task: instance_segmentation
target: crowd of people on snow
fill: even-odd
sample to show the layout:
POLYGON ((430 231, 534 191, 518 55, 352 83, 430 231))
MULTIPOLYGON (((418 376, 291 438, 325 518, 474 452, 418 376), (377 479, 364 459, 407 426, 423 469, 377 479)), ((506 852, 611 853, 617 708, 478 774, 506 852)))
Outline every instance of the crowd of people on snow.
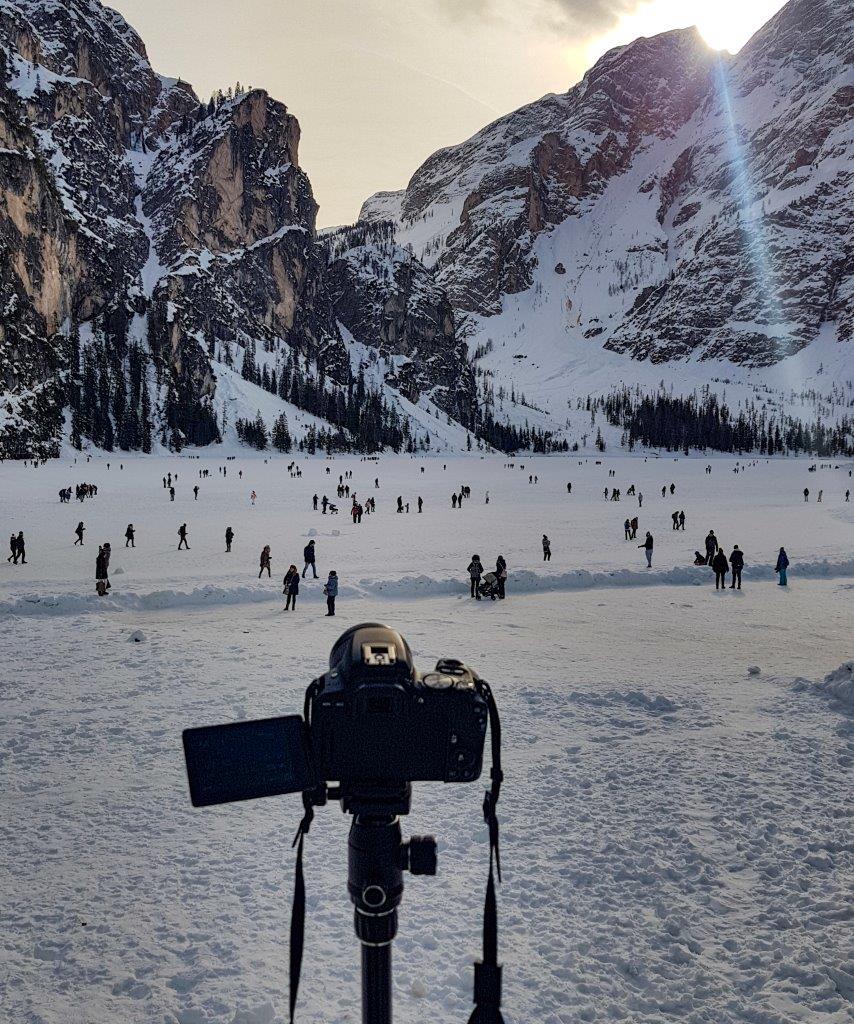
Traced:
MULTIPOLYGON (((746 556, 736 543, 728 557, 712 529, 704 541, 704 551, 696 550, 693 565, 710 567, 714 575, 716 591, 725 589, 730 576, 729 589, 740 591, 746 556)), ((497 555, 494 570, 486 570, 478 555, 473 555, 467 569, 470 581, 470 595, 475 599, 503 600, 506 596, 507 564, 503 555, 497 555)), ((311 569, 312 579, 318 579, 314 539, 304 547, 304 565, 301 574, 294 563, 290 565, 283 579, 283 592, 286 596, 285 611, 295 610, 301 582, 311 569)), ((349 470, 339 475, 336 491, 339 500, 346 498, 351 500, 350 513, 354 524, 362 523, 362 517, 376 514, 376 499, 372 496, 361 501, 351 483, 353 472, 349 470)), ((98 546, 95 574, 97 594, 102 595, 111 589, 109 574, 111 546, 106 542, 98 546)), ((59 491, 60 504, 70 503, 72 491, 79 502, 98 494, 97 484, 80 483, 59 491)), ((331 569, 323 586, 328 616, 334 616, 339 584, 337 572, 331 569)), ((20 530, 10 536, 10 552, 7 561, 16 565, 27 563, 24 533, 20 530)), ((272 576, 272 547, 267 543, 260 553, 258 578, 272 576)), ((312 510, 335 515, 339 508, 324 494, 321 499, 316 492, 312 499, 312 510)), ((780 547, 775 566, 779 584, 787 587, 788 554, 780 547)), ((461 509, 472 493, 470 485, 461 485, 451 495, 451 509, 461 509)), ((652 568, 654 537, 648 529, 638 548, 644 551, 647 568, 652 568)), ((636 540, 639 528, 639 516, 624 519, 625 540, 636 540)), ((686 531, 686 517, 684 509, 670 512, 672 531, 686 531)), ((161 480, 173 502, 179 473, 170 471, 161 480)), ((178 527, 178 550, 190 550, 187 522, 178 527)), ((130 522, 125 529, 125 547, 135 548, 136 527, 130 522)), ((84 546, 85 524, 81 519, 74 530, 74 546, 84 546)), ((552 560, 551 540, 543 532, 541 542, 544 563, 552 560)), ((395 504, 396 514, 409 514, 411 503, 398 494, 395 504)), ((605 487, 604 499, 620 502, 622 489, 605 487)), ((231 552, 235 536, 233 528, 229 525, 225 531, 225 553, 231 552)), ((626 490, 626 495, 637 497, 639 509, 643 507, 643 496, 633 482, 626 490)), ((294 461, 286 467, 291 478, 302 477, 302 469, 294 461)), ((676 484, 661 486, 662 499, 675 494, 676 484)), ((424 503, 420 495, 416 498, 417 513, 423 513, 424 503)), ((199 479, 208 479, 212 470, 199 469, 199 479)), ((227 466, 221 465, 216 468, 222 477, 227 477, 227 466)), ((192 488, 194 500, 198 500, 200 489, 197 483, 192 488)), ((529 484, 539 484, 538 475, 530 473, 529 484)), ((803 488, 803 500, 809 503, 810 489, 803 488)), ((256 504, 257 494, 252 489, 249 503, 256 504)), ((850 488, 844 491, 844 502, 850 502, 850 488)), ((570 480, 566 485, 566 493, 572 496, 572 484, 570 480)), ((823 502, 823 489, 818 489, 817 502, 823 502)), ((374 490, 380 489, 379 477, 374 477, 374 490)), ((707 465, 704 472, 711 476, 713 466, 707 465)), ((617 471, 609 468, 608 477, 613 478, 617 471)), ((504 468, 516 468, 516 463, 506 463, 504 468)), ((489 504, 489 490, 484 495, 484 503, 489 504)), ((325 466, 325 473, 329 477, 332 468, 325 466)), ((751 463, 734 469, 746 469, 751 463)), ((242 468, 237 475, 243 479, 242 468)))
MULTIPOLYGON (((81 501, 97 495, 98 489, 96 485, 85 483, 80 483, 74 486, 74 492, 76 500, 81 501)), ((59 492, 58 491, 60 503, 71 503, 72 487, 62 488, 59 492)))

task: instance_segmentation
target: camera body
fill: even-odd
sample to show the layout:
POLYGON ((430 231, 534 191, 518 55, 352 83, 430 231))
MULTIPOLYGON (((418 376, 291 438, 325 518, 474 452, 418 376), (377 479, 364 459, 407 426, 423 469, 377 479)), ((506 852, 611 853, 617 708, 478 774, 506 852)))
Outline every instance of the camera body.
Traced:
POLYGON ((471 782, 480 777, 488 718, 488 704, 479 690, 477 676, 461 662, 448 659, 438 663, 435 671, 421 675, 416 671, 409 647, 398 632, 377 624, 363 624, 344 633, 330 654, 330 669, 314 683, 310 700, 311 745, 317 779, 345 784, 424 781, 471 782))

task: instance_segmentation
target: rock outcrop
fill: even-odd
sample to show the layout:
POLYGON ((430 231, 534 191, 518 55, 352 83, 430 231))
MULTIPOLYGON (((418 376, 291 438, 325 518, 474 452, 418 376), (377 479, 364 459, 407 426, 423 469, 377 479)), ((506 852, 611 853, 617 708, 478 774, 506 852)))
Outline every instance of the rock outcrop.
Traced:
POLYGON ((390 367, 384 379, 415 404, 423 396, 467 427, 475 422, 476 394, 474 376, 468 364, 466 344, 460 337, 447 293, 437 285, 431 272, 407 250, 394 243, 394 227, 389 221, 340 229, 324 235, 335 316, 358 343, 375 348, 390 367))
MULTIPOLYGON (((300 124, 287 108, 260 90, 235 90, 202 104, 186 82, 160 77, 150 67, 142 41, 119 15, 96 0, 0 0, 0 359, 0 449, 12 454, 54 450, 80 365, 80 335, 84 354, 91 338, 112 351, 101 356, 113 377, 126 371, 131 346, 141 345, 153 365, 151 412, 157 436, 177 444, 205 444, 220 437, 217 356, 228 366, 240 367, 243 349, 262 350, 269 365, 310 367, 323 381, 346 386, 352 363, 335 312, 349 304, 333 295, 326 247, 316 234, 316 206, 308 177, 299 165, 300 124)), ((450 410, 459 404, 453 381, 472 382, 464 345, 455 341, 452 316, 438 330, 418 335, 419 374, 391 373, 387 385, 412 395, 428 389, 429 365, 442 372, 436 397, 450 410)), ((364 345, 388 347, 386 334, 361 332, 364 345)))

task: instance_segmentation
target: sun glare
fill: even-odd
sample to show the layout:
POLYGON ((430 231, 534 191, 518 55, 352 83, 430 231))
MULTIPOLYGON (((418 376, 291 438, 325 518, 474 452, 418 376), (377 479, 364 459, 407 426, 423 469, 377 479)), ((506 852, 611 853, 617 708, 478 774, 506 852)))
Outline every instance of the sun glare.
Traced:
POLYGON ((588 53, 591 62, 611 47, 625 44, 641 36, 649 37, 669 30, 695 24, 709 47, 735 53, 745 44, 752 34, 783 6, 784 0, 651 0, 641 4, 633 11, 623 16, 615 27, 591 43, 588 53))

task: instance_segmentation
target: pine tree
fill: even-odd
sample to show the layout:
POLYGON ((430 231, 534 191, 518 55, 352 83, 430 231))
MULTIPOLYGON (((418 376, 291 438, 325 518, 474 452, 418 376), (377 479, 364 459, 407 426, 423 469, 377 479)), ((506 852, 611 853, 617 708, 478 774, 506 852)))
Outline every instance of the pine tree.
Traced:
POLYGON ((283 453, 292 451, 292 439, 290 433, 286 414, 282 411, 277 418, 274 423, 271 434, 271 442, 274 448, 283 453))

